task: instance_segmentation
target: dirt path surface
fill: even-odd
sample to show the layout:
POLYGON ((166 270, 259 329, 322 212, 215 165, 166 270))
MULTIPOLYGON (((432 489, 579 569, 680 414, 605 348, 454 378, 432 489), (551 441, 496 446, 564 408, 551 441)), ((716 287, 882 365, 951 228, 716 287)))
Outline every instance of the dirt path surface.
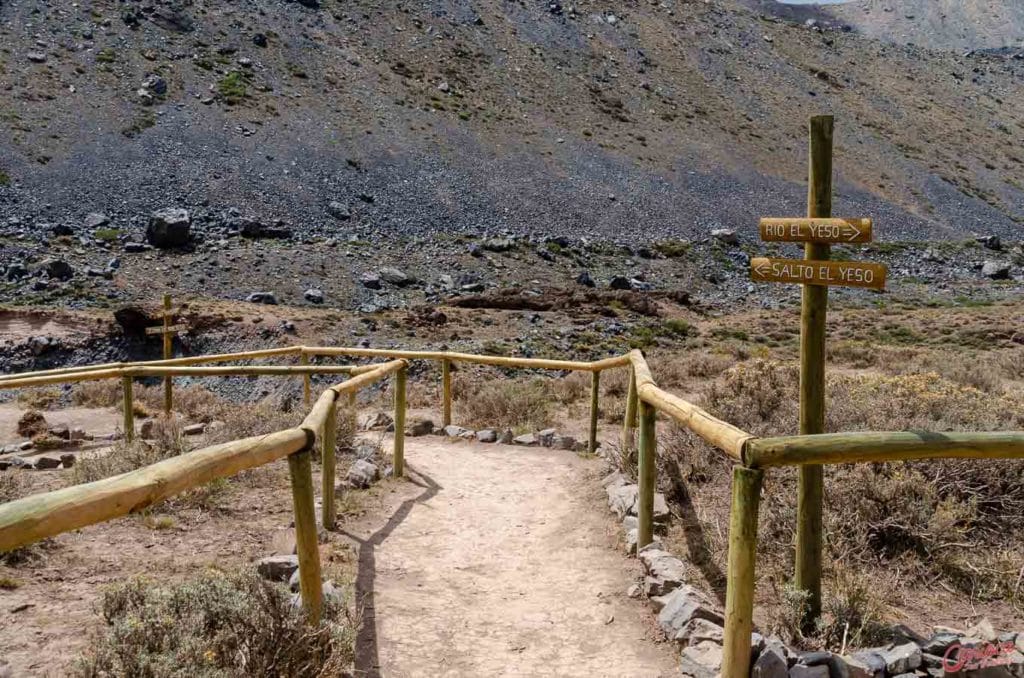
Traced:
POLYGON ((613 549, 614 539, 597 480, 598 462, 582 459, 572 453, 420 438, 406 441, 411 482, 402 484, 378 523, 351 528, 361 556, 357 592, 366 606, 359 642, 358 675, 409 678, 423 676, 611 676, 650 677, 678 675, 677 661, 669 645, 656 643, 649 612, 623 593, 637 573, 636 564, 613 549))

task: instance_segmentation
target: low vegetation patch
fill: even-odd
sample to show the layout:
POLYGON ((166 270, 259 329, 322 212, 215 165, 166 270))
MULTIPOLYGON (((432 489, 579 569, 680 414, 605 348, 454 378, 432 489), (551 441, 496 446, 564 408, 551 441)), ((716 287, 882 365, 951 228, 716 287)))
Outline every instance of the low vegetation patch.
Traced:
MULTIPOLYGON (((800 600, 790 586, 796 518, 796 468, 774 469, 766 475, 760 522, 758 564, 764 608, 775 610, 771 629, 809 647, 837 645, 845 632, 849 645, 880 643, 889 603, 898 604, 912 587, 926 581, 972 601, 1005 600, 1024 612, 1024 593, 1020 586, 1024 533, 1019 517, 1024 510, 1024 460, 970 460, 964 459, 826 466, 825 509, 826 615, 813 637, 805 638, 799 634, 800 600)), ((829 378, 826 431, 915 430, 950 431, 1019 430, 1024 422, 1024 398, 1010 390, 999 398, 933 373, 892 375, 834 375, 829 378)), ((664 439, 662 479, 685 478, 669 493, 691 526, 685 539, 695 562, 705 562, 704 573, 725 573, 727 542, 719 520, 729 512, 730 462, 690 433, 676 429, 664 439)), ((702 403, 709 411, 757 436, 797 434, 799 374, 795 365, 755 359, 725 371, 707 387, 702 403)), ((717 576, 708 576, 711 586, 721 586, 717 576)))
POLYGON ((106 676, 145 676, 149 678, 177 678, 184 675, 225 678, 256 676, 302 676, 311 678, 344 675, 354 660, 354 627, 343 609, 330 598, 326 599, 323 620, 318 626, 309 625, 303 612, 293 602, 284 587, 260 579, 254 574, 226 574, 212 572, 169 587, 139 578, 111 587, 103 596, 101 614, 106 625, 77 664, 73 674, 82 678, 106 676))

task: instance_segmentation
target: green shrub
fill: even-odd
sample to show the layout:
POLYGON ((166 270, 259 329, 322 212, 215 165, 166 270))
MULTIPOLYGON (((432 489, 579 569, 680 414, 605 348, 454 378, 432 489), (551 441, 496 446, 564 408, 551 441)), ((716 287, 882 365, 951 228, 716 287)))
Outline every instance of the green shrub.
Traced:
POLYGON ((94 237, 99 240, 108 242, 117 240, 120 234, 120 230, 115 228, 101 228, 94 231, 94 237))
POLYGON ((236 104, 247 96, 247 83, 243 74, 239 71, 231 71, 217 82, 217 91, 226 102, 230 104, 236 104))

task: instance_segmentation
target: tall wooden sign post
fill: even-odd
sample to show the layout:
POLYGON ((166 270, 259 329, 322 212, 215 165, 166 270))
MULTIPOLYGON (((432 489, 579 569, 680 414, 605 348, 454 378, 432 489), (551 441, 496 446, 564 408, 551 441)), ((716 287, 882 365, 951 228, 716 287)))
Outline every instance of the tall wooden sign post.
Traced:
MULTIPOLYGON (((867 219, 831 219, 833 116, 811 117, 809 128, 808 218, 762 219, 760 225, 761 238, 766 241, 804 242, 803 260, 756 258, 751 259, 751 278, 756 282, 802 283, 800 398, 800 435, 824 433, 825 355, 825 329, 829 285, 836 285, 880 289, 885 288, 886 268, 878 264, 848 261, 830 261, 832 244, 869 242, 872 236, 872 222, 867 219)), ((797 505, 797 529, 794 585, 809 595, 806 623, 813 623, 821 609, 822 529, 823 474, 821 465, 800 466, 797 505)))

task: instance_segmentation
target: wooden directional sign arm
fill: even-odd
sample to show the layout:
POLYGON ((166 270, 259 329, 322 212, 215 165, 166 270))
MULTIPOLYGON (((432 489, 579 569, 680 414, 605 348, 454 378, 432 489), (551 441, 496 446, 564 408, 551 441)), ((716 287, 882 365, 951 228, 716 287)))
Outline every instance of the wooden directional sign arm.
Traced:
POLYGON ((761 240, 772 242, 808 242, 837 244, 870 242, 872 238, 873 223, 871 219, 857 218, 762 218, 759 223, 761 240))
POLYGON ((886 267, 880 264, 865 262, 849 261, 781 259, 759 257, 751 259, 751 279, 756 282, 775 282, 829 286, 841 286, 874 289, 884 289, 887 273, 886 267))

